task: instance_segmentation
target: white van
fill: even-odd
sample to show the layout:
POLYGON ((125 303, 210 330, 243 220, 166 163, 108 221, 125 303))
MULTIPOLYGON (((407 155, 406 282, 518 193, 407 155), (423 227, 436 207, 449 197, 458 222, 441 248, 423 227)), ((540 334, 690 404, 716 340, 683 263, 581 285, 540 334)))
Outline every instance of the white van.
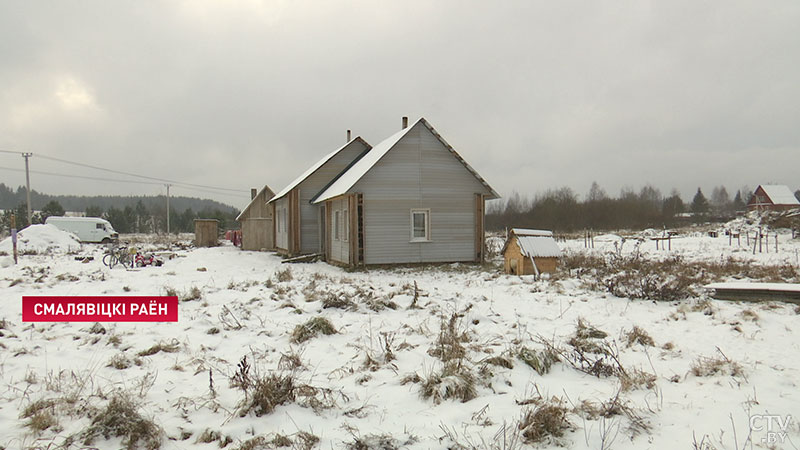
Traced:
POLYGON ((63 231, 70 232, 76 235, 82 242, 99 243, 107 244, 118 240, 118 234, 107 220, 101 218, 91 217, 71 217, 51 216, 46 219, 45 223, 53 225, 63 231))

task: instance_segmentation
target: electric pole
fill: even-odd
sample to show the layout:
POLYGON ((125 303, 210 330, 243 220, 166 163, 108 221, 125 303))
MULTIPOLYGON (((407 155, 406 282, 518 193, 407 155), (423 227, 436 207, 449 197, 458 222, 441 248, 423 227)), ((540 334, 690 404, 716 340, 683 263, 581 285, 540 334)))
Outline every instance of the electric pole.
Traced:
POLYGON ((166 227, 167 235, 169 235, 170 231, 170 211, 169 202, 170 196, 169 194, 170 184, 166 184, 166 206, 167 210, 166 227))
POLYGON ((29 170, 29 157, 32 156, 32 153, 22 153, 22 155, 25 159, 26 184, 27 206, 27 216, 28 224, 31 225, 32 223, 32 218, 31 195, 30 181, 29 170))

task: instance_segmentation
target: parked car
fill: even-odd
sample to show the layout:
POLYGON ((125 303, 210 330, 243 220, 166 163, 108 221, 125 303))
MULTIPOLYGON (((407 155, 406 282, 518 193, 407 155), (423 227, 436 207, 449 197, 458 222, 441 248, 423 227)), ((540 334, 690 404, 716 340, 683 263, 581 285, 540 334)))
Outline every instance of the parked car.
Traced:
POLYGON ((46 219, 45 223, 53 225, 62 230, 74 234, 83 242, 108 244, 109 243, 118 241, 118 234, 107 220, 95 217, 69 217, 51 216, 46 219))

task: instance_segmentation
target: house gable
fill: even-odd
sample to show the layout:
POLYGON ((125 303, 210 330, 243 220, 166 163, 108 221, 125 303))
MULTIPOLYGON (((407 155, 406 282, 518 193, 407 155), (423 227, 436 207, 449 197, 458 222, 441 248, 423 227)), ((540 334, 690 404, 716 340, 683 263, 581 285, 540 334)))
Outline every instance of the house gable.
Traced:
MULTIPOLYGON (((441 148, 445 150, 448 158, 458 162, 460 166, 460 170, 474 178, 482 186, 474 192, 482 192, 488 200, 500 197, 488 184, 439 134, 424 118, 420 118, 415 124, 398 132, 377 145, 345 172, 333 183, 313 198, 311 202, 318 203, 347 193, 356 192, 360 189, 355 187, 360 181, 390 154, 398 151, 397 148, 404 148, 408 151, 409 146, 417 145, 419 148, 419 136, 425 136, 425 144, 430 146, 432 140, 436 140, 441 148), (420 134, 423 127, 427 133, 420 134)), ((445 158, 445 153, 426 153, 419 154, 440 159, 445 158)), ((416 160, 423 167, 427 167, 431 160, 416 160)))
POLYGON ((267 203, 275 194, 266 184, 242 211, 236 218, 237 221, 241 221, 251 217, 264 218, 272 216, 272 208, 267 207, 267 203))
MULTIPOLYGON (((480 260, 482 241, 482 213, 478 222, 477 205, 482 205, 484 196, 491 196, 495 193, 458 159, 438 136, 421 120, 392 138, 392 145, 377 158, 371 152, 382 149, 377 146, 363 159, 372 158, 371 164, 345 193, 363 193, 364 264, 472 261, 480 260), (427 214, 428 238, 421 240, 412 237, 411 221, 414 211, 427 214)), ((360 161, 349 170, 356 169, 360 161)))

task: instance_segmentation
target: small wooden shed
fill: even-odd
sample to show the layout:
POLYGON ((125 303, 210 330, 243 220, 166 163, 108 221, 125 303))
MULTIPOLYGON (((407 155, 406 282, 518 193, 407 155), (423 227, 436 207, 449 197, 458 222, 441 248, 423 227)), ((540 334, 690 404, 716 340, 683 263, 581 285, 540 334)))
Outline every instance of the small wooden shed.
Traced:
POLYGON ((218 225, 219 221, 216 219, 194 219, 195 229, 195 247, 212 247, 218 245, 218 225))
POLYGON ((273 227, 274 223, 273 212, 273 208, 266 203, 274 196, 274 192, 266 185, 261 190, 251 189, 251 201, 239 215, 236 219, 241 224, 242 236, 242 242, 241 246, 242 250, 260 251, 261 250, 273 250, 274 246, 273 237, 274 233, 273 227))
POLYGON ((509 233, 502 251, 504 258, 505 273, 517 275, 539 275, 543 273, 552 273, 556 270, 561 251, 554 239, 552 231, 512 228, 509 233))

